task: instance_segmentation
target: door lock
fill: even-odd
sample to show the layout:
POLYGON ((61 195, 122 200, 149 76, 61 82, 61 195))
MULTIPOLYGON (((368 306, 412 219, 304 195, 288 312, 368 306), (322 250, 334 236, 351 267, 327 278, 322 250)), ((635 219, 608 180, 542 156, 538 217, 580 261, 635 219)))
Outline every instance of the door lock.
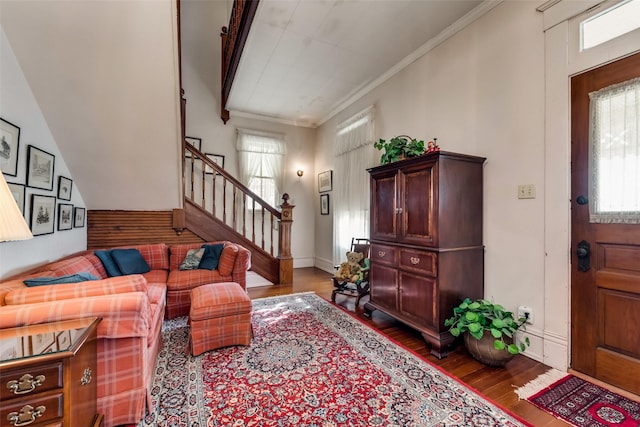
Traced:
POLYGON ((576 254, 578 258, 578 270, 584 272, 588 271, 590 268, 590 245, 587 241, 583 240, 578 243, 576 254))

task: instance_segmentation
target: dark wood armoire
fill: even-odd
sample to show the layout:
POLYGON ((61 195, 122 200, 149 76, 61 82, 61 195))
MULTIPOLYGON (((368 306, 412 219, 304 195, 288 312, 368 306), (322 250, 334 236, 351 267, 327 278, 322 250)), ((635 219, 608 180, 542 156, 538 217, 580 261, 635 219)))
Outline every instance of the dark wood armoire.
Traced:
POLYGON ((431 346, 431 353, 440 358, 446 355, 454 339, 444 325, 444 320, 452 315, 452 310, 466 297, 474 299, 483 297, 483 176, 484 158, 441 151, 369 169, 371 191, 370 238, 371 242, 370 299, 365 305, 365 313, 369 315, 377 309, 418 330, 431 346))

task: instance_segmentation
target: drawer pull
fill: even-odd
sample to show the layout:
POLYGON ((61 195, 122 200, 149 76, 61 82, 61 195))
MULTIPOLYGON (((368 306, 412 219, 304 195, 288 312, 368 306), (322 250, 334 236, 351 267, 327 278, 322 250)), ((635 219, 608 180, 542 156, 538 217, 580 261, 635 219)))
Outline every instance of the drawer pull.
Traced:
POLYGON ((414 265, 416 265, 420 263, 420 258, 418 257, 410 257, 410 262, 414 265))
POLYGON ((386 252, 384 251, 378 251, 378 255, 380 258, 384 258, 386 254, 386 252))
POLYGON ((37 418, 42 416, 46 410, 46 406, 39 406, 34 409, 34 407, 27 404, 21 408, 20 412, 12 412, 7 415, 7 419, 11 425, 18 427, 23 426, 29 425, 36 421, 37 418))
POLYGON ((83 373, 83 375, 81 379, 81 385, 86 385, 90 383, 92 379, 92 372, 90 368, 86 368, 83 373))
POLYGON ((13 380, 9 381, 6 385, 9 390, 14 394, 18 395, 22 394, 26 394, 34 390, 39 386, 43 384, 45 380, 45 375, 39 375, 34 378, 31 374, 25 374, 18 380, 13 380))

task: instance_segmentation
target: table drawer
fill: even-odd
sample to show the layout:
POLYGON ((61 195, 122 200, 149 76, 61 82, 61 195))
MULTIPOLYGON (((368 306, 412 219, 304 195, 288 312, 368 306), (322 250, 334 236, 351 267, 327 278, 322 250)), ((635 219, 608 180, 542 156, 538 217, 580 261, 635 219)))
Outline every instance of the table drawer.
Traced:
POLYGON ((370 251, 370 258, 372 262, 395 266, 397 257, 397 248, 393 246, 382 245, 378 244, 372 244, 370 251))
POLYGON ((61 361, 56 363, 19 369, 3 371, 0 375, 0 382, 1 386, 0 393, 0 400, 4 401, 10 399, 50 390, 63 387, 63 377, 62 372, 63 366, 61 361))
POLYGON ((412 271, 418 273, 422 273, 433 277, 437 277, 437 254, 433 252, 422 251, 410 249, 402 248, 399 251, 399 268, 412 271))
POLYGON ((58 419, 63 417, 63 392, 55 394, 51 394, 43 396, 34 395, 33 397, 21 399, 16 399, 12 402, 4 402, 0 408, 0 426, 16 426, 33 424, 38 425, 58 419))

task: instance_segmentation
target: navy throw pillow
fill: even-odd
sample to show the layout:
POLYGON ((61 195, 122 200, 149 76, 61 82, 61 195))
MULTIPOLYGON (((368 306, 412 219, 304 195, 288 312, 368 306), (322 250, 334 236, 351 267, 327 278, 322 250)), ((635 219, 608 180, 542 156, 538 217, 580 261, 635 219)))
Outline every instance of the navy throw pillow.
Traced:
POLYGON ((215 244, 211 245, 203 245, 205 250, 198 267, 200 269, 214 270, 218 268, 219 259, 224 248, 224 244, 215 244))
POLYGON ((87 272, 83 272, 79 273, 73 274, 57 277, 40 277, 29 279, 24 280, 25 285, 29 287, 39 286, 60 284, 71 283, 78 283, 86 281, 98 280, 97 277, 87 272))
POLYGON ((121 276, 123 274, 113 258, 110 250, 98 250, 93 253, 100 259, 102 263, 108 276, 113 277, 121 276))
POLYGON ((150 268, 148 264, 137 249, 111 249, 111 255, 119 269, 123 275, 136 274, 141 274, 149 272, 150 268))

